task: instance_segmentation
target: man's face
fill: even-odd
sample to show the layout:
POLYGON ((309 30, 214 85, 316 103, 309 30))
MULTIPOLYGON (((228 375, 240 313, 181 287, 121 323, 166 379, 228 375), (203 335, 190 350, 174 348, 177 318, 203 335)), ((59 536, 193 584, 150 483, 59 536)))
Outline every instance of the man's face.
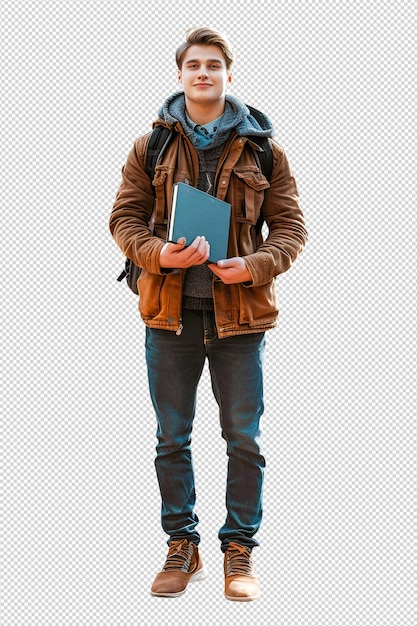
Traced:
POLYGON ((221 50, 218 46, 212 45, 208 46, 192 45, 185 53, 183 58, 181 70, 178 70, 178 79, 182 84, 186 98, 191 101, 202 104, 208 104, 217 102, 224 98, 227 84, 232 81, 232 75, 226 68, 226 64, 225 59, 221 50))

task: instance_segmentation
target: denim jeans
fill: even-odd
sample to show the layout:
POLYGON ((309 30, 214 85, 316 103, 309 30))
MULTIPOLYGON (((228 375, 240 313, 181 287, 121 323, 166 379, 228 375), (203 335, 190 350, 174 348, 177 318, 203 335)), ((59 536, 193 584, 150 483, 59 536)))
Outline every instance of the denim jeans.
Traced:
POLYGON ((207 357, 214 396, 218 404, 222 436, 227 443, 228 466, 226 492, 227 519, 218 533, 223 552, 231 540, 251 549, 258 544, 254 537, 262 521, 262 492, 265 461, 260 448, 260 419, 263 412, 263 359, 265 343, 264 332, 218 339, 213 312, 184 310, 183 315, 183 329, 180 335, 168 330, 146 329, 146 356, 150 392, 157 419, 157 440, 155 464, 162 502, 161 511, 162 527, 169 537, 168 541, 185 538, 199 545, 200 536, 197 530, 198 518, 195 512, 195 487, 191 448, 191 435, 196 406, 196 390, 207 357))

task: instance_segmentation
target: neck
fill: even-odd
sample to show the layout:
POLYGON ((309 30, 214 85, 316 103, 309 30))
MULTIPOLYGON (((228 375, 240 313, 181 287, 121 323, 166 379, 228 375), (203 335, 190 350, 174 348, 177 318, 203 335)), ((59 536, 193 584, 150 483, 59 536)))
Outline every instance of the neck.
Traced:
POLYGON ((225 107, 225 99, 220 100, 216 103, 205 104, 192 101, 186 98, 186 110, 188 115, 193 122, 200 125, 206 124, 219 117, 224 113, 225 107))

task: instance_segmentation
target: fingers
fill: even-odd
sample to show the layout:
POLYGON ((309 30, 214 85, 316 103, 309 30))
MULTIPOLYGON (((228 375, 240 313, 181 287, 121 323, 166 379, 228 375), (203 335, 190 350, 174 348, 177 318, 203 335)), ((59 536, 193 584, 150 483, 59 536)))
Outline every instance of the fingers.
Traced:
POLYGON ((189 247, 184 250, 184 252, 189 252, 189 260, 194 262, 192 264, 201 264, 205 262, 208 258, 210 253, 210 246, 208 242, 204 236, 197 236, 194 240, 189 247))
POLYGON ((242 257, 232 257, 231 258, 219 260, 216 265, 221 268, 236 268, 240 269, 245 267, 245 263, 242 257))
POLYGON ((232 257, 232 258, 220 260, 215 264, 209 264, 209 267, 217 277, 221 279, 226 284, 244 283, 252 281, 252 277, 243 258, 239 257, 232 257))
POLYGON ((197 236, 189 246, 185 247, 185 239, 181 238, 175 243, 170 242, 165 244, 162 249, 160 256, 160 266, 166 268, 187 268, 195 265, 199 265, 206 262, 210 253, 210 247, 204 236, 197 236))

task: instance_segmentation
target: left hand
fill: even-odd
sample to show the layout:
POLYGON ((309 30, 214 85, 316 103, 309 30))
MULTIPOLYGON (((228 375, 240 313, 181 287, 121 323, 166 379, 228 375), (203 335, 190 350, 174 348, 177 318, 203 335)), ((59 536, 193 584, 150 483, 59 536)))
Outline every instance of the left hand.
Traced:
POLYGON ((214 264, 209 264, 208 266, 213 272, 217 276, 226 284, 231 284, 248 282, 252 282, 252 277, 246 266, 244 259, 241 257, 232 257, 232 258, 221 260, 214 264))

